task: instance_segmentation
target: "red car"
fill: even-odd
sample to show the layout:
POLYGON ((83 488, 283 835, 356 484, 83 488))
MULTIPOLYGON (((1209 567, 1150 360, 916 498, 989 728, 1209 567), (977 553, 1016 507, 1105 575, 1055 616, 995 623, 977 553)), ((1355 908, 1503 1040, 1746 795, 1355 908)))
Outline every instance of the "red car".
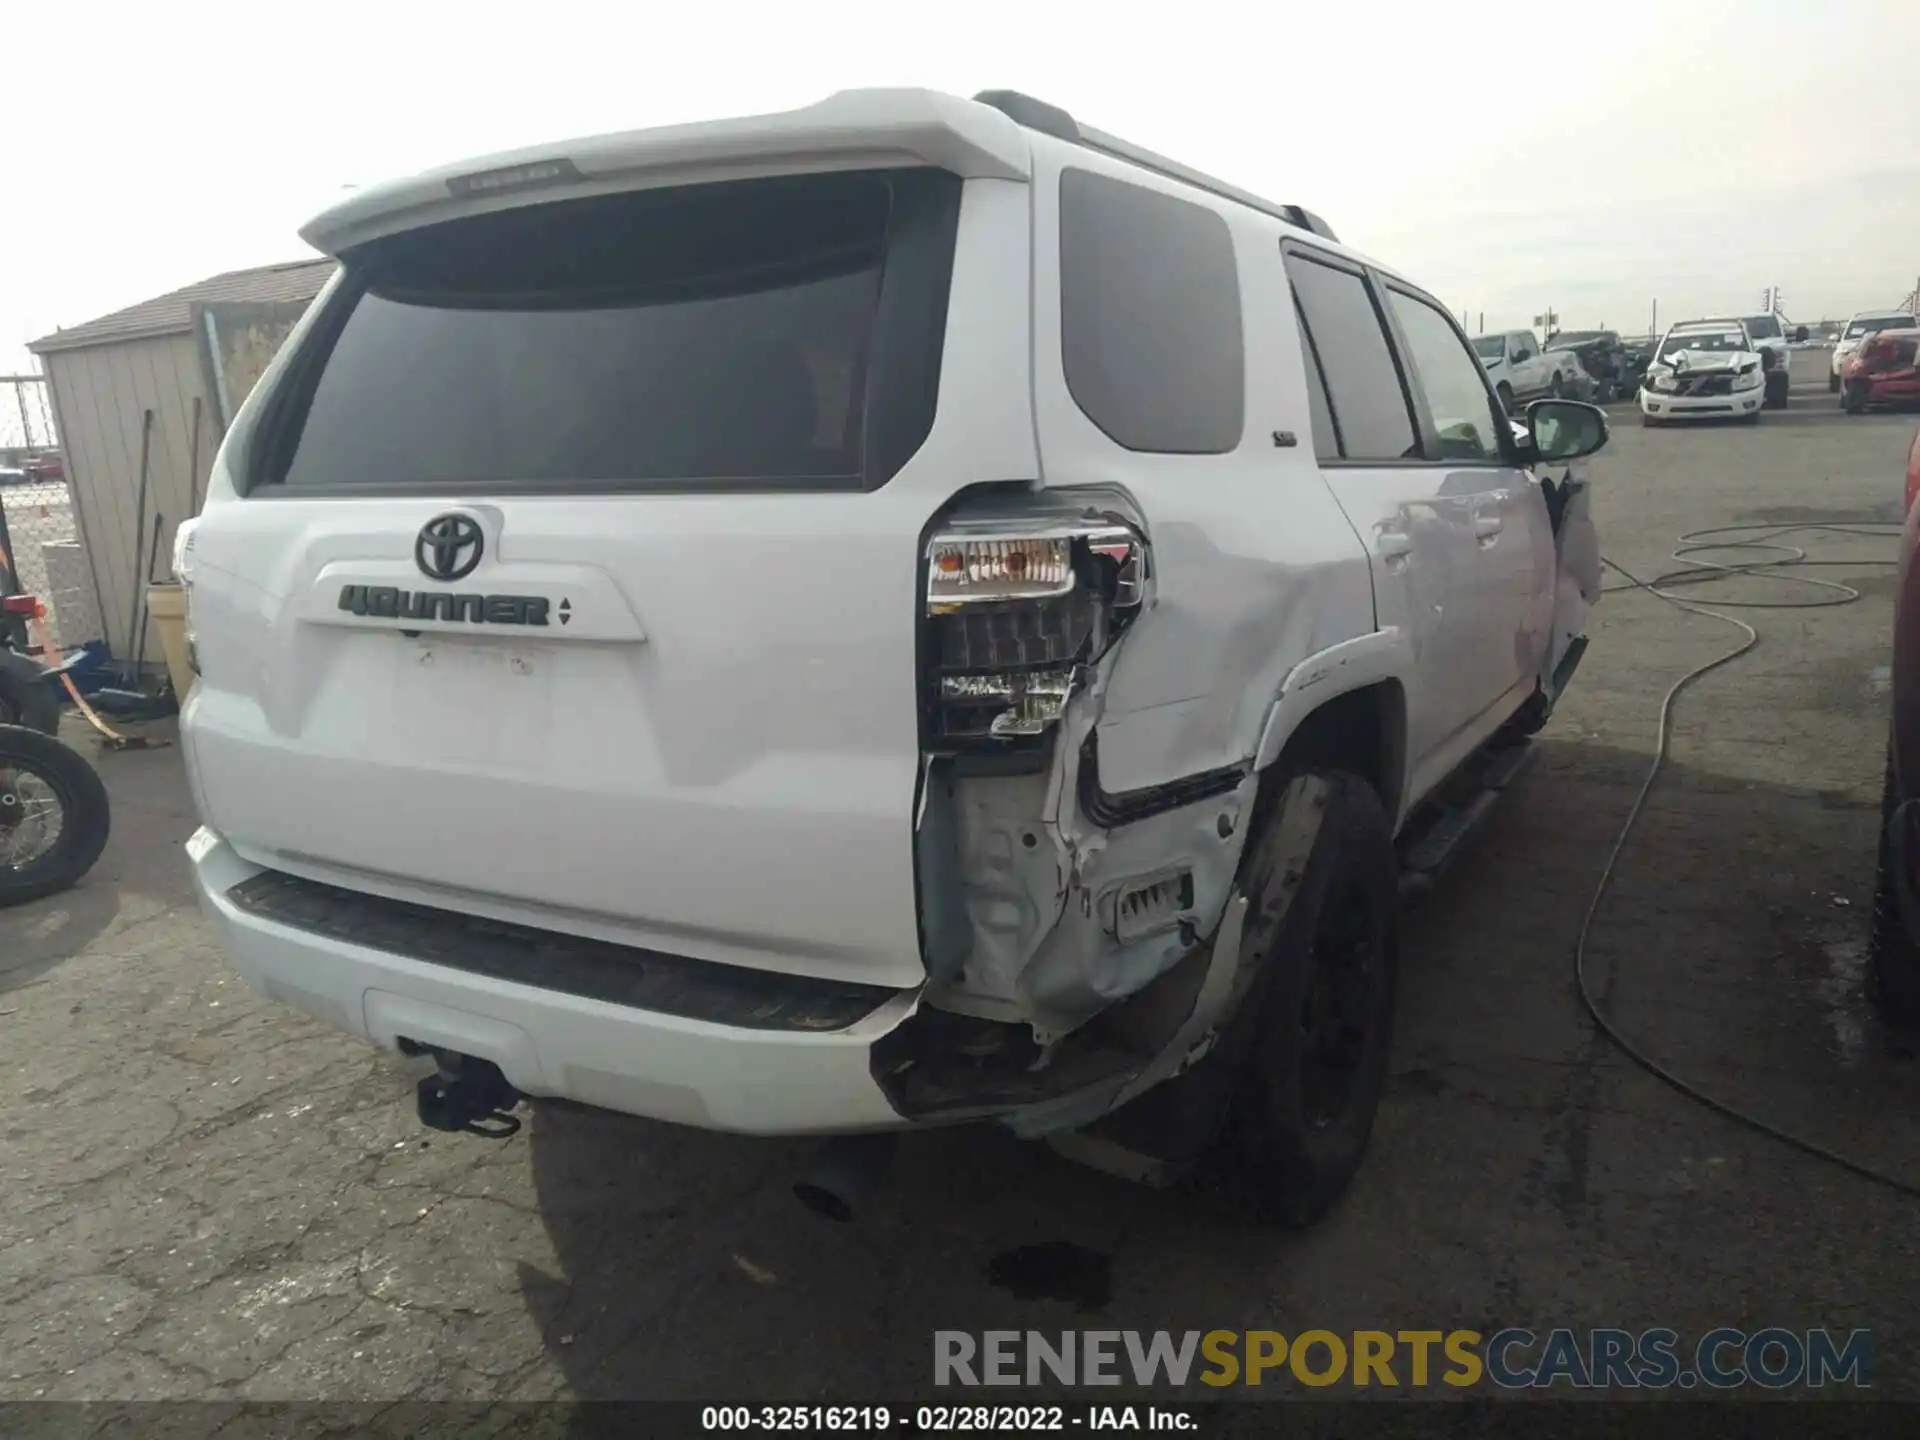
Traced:
POLYGON ((1920 432, 1915 433, 1908 452, 1905 483, 1906 515, 1895 600, 1893 663, 1893 704, 1879 846, 1872 952, 1876 995, 1886 1012, 1903 1021, 1920 1021, 1920 562, 1920 504, 1920 432))
POLYGON ((1845 363, 1842 373, 1841 407, 1847 414, 1859 414, 1874 406, 1920 402, 1920 328, 1882 331, 1867 338, 1845 363))

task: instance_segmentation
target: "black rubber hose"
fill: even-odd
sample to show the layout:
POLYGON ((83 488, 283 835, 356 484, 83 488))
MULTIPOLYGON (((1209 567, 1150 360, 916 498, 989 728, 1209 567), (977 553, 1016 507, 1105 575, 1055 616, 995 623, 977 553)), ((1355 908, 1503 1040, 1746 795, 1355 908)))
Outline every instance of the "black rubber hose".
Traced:
POLYGON ((1647 582, 1607 557, 1602 560, 1629 583, 1602 588, 1604 593, 1640 589, 1686 612, 1712 618, 1741 630, 1743 638, 1736 647, 1686 672, 1668 689, 1661 703, 1655 755, 1604 865, 1574 944, 1574 973, 1580 999, 1597 1028, 1627 1058, 1648 1073, 1698 1103, 1738 1123, 1854 1175, 1910 1197, 1920 1198, 1920 1184, 1888 1173, 1785 1129, 1699 1088, 1638 1048, 1601 1009, 1589 984, 1586 967, 1588 940, 1614 879, 1620 861, 1668 755, 1672 717, 1676 698, 1697 680, 1747 654, 1760 642, 1758 632, 1743 620, 1669 593, 1673 588, 1743 577, 1811 586, 1834 593, 1822 598, 1769 601, 1719 601, 1721 608, 1804 609, 1850 604, 1862 598, 1859 591, 1838 582, 1785 571, 1805 566, 1858 566, 1898 563, 1888 559, 1814 560, 1801 547, 1779 543, 1783 535, 1820 532, 1877 538, 1898 537, 1902 527, 1864 519, 1858 522, 1793 525, 1732 525, 1682 534, 1672 556, 1681 561, 1708 551, 1763 550, 1771 557, 1727 564, 1701 560, 1647 582), (1750 532, 1763 532, 1744 539, 1725 538, 1750 532))

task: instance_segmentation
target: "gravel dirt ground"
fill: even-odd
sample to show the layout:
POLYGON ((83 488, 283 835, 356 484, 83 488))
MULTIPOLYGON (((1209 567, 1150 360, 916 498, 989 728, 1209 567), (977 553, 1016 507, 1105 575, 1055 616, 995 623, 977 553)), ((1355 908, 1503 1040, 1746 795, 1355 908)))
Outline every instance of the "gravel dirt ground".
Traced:
MULTIPOLYGON (((1367 1164, 1344 1205, 1310 1234, 1275 1234, 1214 1199, 1135 1189, 994 1133, 947 1132, 904 1142, 894 1182, 851 1227, 822 1222, 789 1195, 806 1146, 716 1136, 553 1104, 504 1144, 422 1131, 399 1065, 255 996, 230 974, 189 898, 180 846, 194 825, 176 750, 97 756, 116 803, 114 841, 97 871, 72 893, 0 914, 0 1315, 0 1398, 876 1399, 927 1394, 934 1329, 1670 1327, 1691 1336, 1717 1325, 1871 1328, 1877 1393, 1920 1397, 1920 1205, 1735 1126, 1657 1084, 1596 1037, 1571 988, 1570 950, 1603 860, 1649 764, 1659 697, 1674 678, 1737 640, 1732 629, 1626 592, 1604 600, 1583 672, 1485 836, 1408 920, 1394 1073, 1367 1164), (1037 1278, 998 1256, 1054 1241, 1090 1258, 1075 1274, 1037 1278)), ((1920 1181, 1920 1064, 1877 1025, 1861 996, 1887 701, 1890 567, 1817 571, 1859 586, 1863 602, 1835 609, 1752 612, 1762 644, 1682 698, 1668 768, 1592 935, 1596 988, 1646 1049, 1712 1090, 1807 1135, 1920 1181)), ((1640 430, 1628 406, 1592 471, 1606 552, 1644 577, 1664 570, 1676 534, 1711 525, 1897 517, 1902 457, 1915 417, 1842 418, 1824 389, 1825 351, 1799 354, 1793 407, 1756 427, 1640 430)), ((1823 558, 1889 559, 1892 539, 1810 538, 1823 558)))

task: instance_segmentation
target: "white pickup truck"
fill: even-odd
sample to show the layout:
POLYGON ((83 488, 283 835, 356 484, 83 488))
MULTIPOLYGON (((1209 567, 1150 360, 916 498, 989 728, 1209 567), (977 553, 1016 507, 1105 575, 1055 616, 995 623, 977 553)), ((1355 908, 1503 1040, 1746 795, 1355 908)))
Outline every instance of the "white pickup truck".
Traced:
POLYGON ((1606 443, 1601 411, 1545 399, 1512 427, 1458 322, 1414 282, 1344 247, 1310 211, 1248 195, 1022 96, 850 91, 797 111, 548 145, 355 192, 301 232, 343 264, 237 416, 176 552, 200 674, 181 721, 199 828, 187 845, 198 895, 238 970, 266 993, 420 1063, 420 1118, 439 1128, 507 1132, 522 1098, 549 1096, 721 1131, 833 1136, 800 1193, 842 1219, 879 1174, 892 1132, 965 1120, 998 1123, 1134 1177, 1157 1180, 1221 1152, 1284 1224, 1322 1214, 1358 1168, 1387 1071, 1400 895, 1427 883, 1500 791, 1577 664, 1600 570, 1583 484, 1551 473, 1606 443))
POLYGON ((1544 351, 1531 331, 1516 330, 1476 336, 1473 342, 1476 355, 1494 385, 1497 395, 1510 414, 1519 403, 1542 397, 1558 398, 1573 391, 1578 362, 1565 351, 1544 351))

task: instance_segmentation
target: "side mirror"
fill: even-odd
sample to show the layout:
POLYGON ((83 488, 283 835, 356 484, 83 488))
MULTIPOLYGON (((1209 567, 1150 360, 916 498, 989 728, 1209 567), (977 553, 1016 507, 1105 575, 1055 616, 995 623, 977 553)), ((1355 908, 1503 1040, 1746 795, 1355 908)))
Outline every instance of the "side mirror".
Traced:
POLYGON ((1808 340, 1810 331, 1806 325, 1795 326, 1792 338, 1795 343, 1802 343, 1808 340))
POLYGON ((1600 450, 1608 442, 1609 432, 1605 413, 1597 406, 1575 401, 1547 399, 1534 402, 1527 407, 1526 423, 1531 434, 1532 459, 1540 463, 1563 464, 1588 456, 1600 450))

